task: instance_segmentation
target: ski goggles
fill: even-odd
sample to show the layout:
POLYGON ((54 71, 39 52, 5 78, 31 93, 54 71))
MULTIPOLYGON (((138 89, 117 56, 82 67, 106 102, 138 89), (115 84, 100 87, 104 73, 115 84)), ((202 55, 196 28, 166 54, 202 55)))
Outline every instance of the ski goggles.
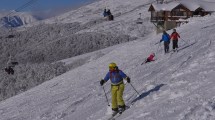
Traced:
POLYGON ((115 67, 109 67, 109 70, 115 70, 117 68, 115 67))

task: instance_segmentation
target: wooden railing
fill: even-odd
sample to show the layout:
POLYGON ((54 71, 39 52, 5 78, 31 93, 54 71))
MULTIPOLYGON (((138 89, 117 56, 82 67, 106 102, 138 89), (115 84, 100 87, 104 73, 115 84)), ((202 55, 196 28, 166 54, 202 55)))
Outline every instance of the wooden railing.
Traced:
MULTIPOLYGON (((184 16, 168 16, 168 21, 171 20, 169 21, 174 20, 178 20, 182 18, 186 19, 190 17, 184 16)), ((163 17, 151 17, 151 21, 165 21, 165 18, 163 17)))
POLYGON ((164 21, 165 20, 164 17, 151 17, 151 21, 164 21))

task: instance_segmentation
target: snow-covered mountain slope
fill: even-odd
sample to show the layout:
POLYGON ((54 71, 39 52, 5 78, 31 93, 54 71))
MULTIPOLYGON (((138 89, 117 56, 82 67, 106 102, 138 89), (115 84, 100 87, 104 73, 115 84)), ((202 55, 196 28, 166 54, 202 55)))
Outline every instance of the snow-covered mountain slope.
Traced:
POLYGON ((12 11, 14 12, 7 12, 3 11, 5 12, 0 12, 1 24, 1 26, 10 27, 18 27, 24 25, 25 25, 38 21, 38 20, 29 13, 25 12, 18 12, 12 11))
POLYGON ((91 4, 81 7, 79 9, 71 11, 56 17, 51 18, 46 20, 40 21, 34 24, 29 25, 29 26, 41 24, 65 23, 73 23, 75 22, 89 26, 88 28, 80 32, 103 32, 101 33, 107 32, 115 34, 127 34, 133 36, 143 36, 150 31, 152 31, 153 25, 149 24, 150 20, 149 15, 150 17, 150 13, 148 11, 149 4, 155 2, 155 0, 135 0, 131 1, 125 0, 100 0, 102 1, 95 2, 91 4), (108 21, 106 20, 108 19, 103 17, 103 11, 105 8, 110 9, 112 13, 114 16, 114 21, 108 21), (141 25, 136 24, 136 20, 140 17, 139 14, 140 13, 142 14, 141 19, 142 17, 143 24, 141 25))
MULTIPOLYGON (((150 35, 132 42, 124 43, 91 53, 89 55, 77 56, 80 58, 93 57, 87 63, 81 66, 36 87, 24 93, 18 95, 0 103, 0 120, 86 120, 106 120, 110 113, 110 109, 107 105, 102 87, 99 84, 99 80, 104 77, 108 69, 107 65, 111 62, 116 62, 120 68, 129 76, 131 77, 132 83, 141 95, 138 99, 136 93, 130 85, 126 83, 126 88, 124 94, 125 101, 128 106, 133 100, 134 104, 120 116, 117 120, 151 120, 215 120, 215 115, 214 111, 215 101, 214 75, 215 71, 215 44, 214 40, 215 34, 215 15, 205 17, 190 19, 190 23, 182 26, 177 29, 182 39, 179 40, 179 53, 174 53, 164 54, 163 45, 154 44, 161 39, 161 34, 157 35, 150 35), (157 60, 148 64, 140 65, 151 52, 155 52, 157 60)), ((105 83, 105 88, 108 93, 108 97, 110 102, 110 83, 105 83)), ((69 59, 64 61, 68 63, 69 59)))
MULTIPOLYGON (((128 9, 129 11, 118 16, 116 16, 114 21, 107 21, 103 16, 99 14, 99 17, 92 21, 87 21, 87 16, 83 19, 86 23, 82 22, 78 22, 70 21, 72 23, 60 23, 57 20, 56 23, 51 24, 43 23, 42 21, 40 25, 32 24, 28 25, 33 27, 21 27, 14 29, 7 29, 3 31, 0 30, 0 47, 0 57, 1 55, 0 64, 0 68, 4 68, 6 63, 8 59, 8 55, 12 54, 21 65, 15 68, 15 75, 12 77, 7 77, 7 74, 4 72, 0 73, 0 87, 3 92, 0 92, 0 100, 6 99, 19 93, 29 89, 43 82, 51 79, 53 75, 60 75, 55 73, 53 74, 47 74, 41 71, 45 71, 49 72, 50 70, 45 67, 42 67, 39 74, 40 75, 30 74, 39 68, 35 66, 49 66, 48 68, 52 69, 54 65, 50 65, 50 64, 60 60, 102 49, 106 48, 110 46, 126 42, 135 40, 140 37, 144 36, 152 31, 153 31, 153 25, 149 21, 149 14, 147 10, 148 8, 148 0, 144 1, 138 1, 139 5, 128 5, 126 8, 122 7, 118 7, 122 1, 118 2, 115 2, 114 6, 121 11, 125 11, 128 9), (136 20, 139 16, 139 12, 141 12, 143 16, 144 24, 138 25, 136 24, 136 20), (24 73, 23 70, 28 70, 24 73), (40 80, 34 80, 38 78, 40 80), (9 82, 15 80, 15 82, 9 82)), ((65 66, 72 69, 81 65, 91 59, 89 56, 85 59, 74 60, 76 61, 76 63, 72 63, 65 66)), ((82 15, 93 14, 93 10, 98 7, 97 6, 90 5, 92 10, 88 13, 83 12, 82 15)), ((82 12, 85 7, 75 10, 82 12)), ((101 8, 101 13, 103 12, 103 8, 101 8)))
MULTIPOLYGON (((132 1, 118 0, 111 0, 105 1, 107 0, 101 0, 101 1, 90 4, 79 8, 80 9, 74 10, 73 10, 64 14, 48 20, 46 21, 47 23, 58 22, 70 23, 73 22, 79 22, 84 23, 101 18, 102 15, 103 17, 103 11, 106 7, 106 9, 110 9, 113 15, 125 14, 127 12, 132 10, 136 10, 137 13, 138 9, 137 7, 141 8, 142 4, 151 3, 155 0, 136 0, 132 1)), ((138 13, 137 14, 138 16, 138 13)))

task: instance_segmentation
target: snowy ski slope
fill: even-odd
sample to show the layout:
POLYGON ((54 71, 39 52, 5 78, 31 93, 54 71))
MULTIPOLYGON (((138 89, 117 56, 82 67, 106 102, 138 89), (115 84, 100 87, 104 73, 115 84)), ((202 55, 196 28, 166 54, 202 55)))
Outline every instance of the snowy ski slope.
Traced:
MULTIPOLYGON (((0 120, 106 120, 111 113, 110 109, 107 105, 103 91, 99 84, 99 80, 104 77, 108 69, 107 65, 111 62, 116 62, 120 68, 131 78, 132 83, 142 96, 137 99, 137 95, 130 85, 126 84, 124 95, 125 102, 129 105, 131 101, 134 101, 134 105, 123 113, 117 120, 215 120, 215 90, 214 86, 215 68, 215 21, 215 15, 200 18, 192 18, 189 23, 178 28, 177 29, 182 39, 179 39, 179 52, 171 54, 164 54, 163 45, 158 44, 154 44, 161 39, 161 34, 156 35, 152 34, 131 42, 121 44, 91 53, 83 55, 78 57, 83 59, 89 56, 93 58, 85 64, 64 74, 42 84, 26 92, 1 102, 0 105, 0 120), (140 65, 151 52, 155 52, 157 60, 148 64, 140 65)), ((110 83, 105 83, 105 88, 108 93, 108 97, 110 102, 110 83)), ((68 63, 76 58, 71 58, 63 61, 68 63)), ((173 31, 166 31, 170 33, 173 31)))

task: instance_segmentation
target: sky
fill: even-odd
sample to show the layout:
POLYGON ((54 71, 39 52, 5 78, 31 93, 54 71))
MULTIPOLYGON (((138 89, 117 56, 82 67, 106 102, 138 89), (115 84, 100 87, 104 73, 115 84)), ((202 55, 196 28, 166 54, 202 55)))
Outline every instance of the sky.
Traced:
POLYGON ((22 11, 29 11, 43 18, 44 17, 49 17, 54 16, 63 12, 65 12, 74 8, 76 8, 84 4, 90 3, 96 0, 1 0, 0 9, 0 11, 17 10, 15 9, 19 8, 24 5, 30 1, 32 1, 32 4, 29 6, 23 9, 19 10, 19 12, 22 11))
MULTIPOLYGON (((50 9, 59 7, 70 6, 74 6, 86 3, 93 1, 94 0, 32 0, 36 2, 33 3, 34 8, 37 7, 39 9, 50 9)), ((13 10, 21 6, 30 1, 33 1, 31 0, 1 0, 0 9, 3 10, 13 10)), ((24 9, 24 10, 28 10, 29 8, 28 9, 24 9)))

